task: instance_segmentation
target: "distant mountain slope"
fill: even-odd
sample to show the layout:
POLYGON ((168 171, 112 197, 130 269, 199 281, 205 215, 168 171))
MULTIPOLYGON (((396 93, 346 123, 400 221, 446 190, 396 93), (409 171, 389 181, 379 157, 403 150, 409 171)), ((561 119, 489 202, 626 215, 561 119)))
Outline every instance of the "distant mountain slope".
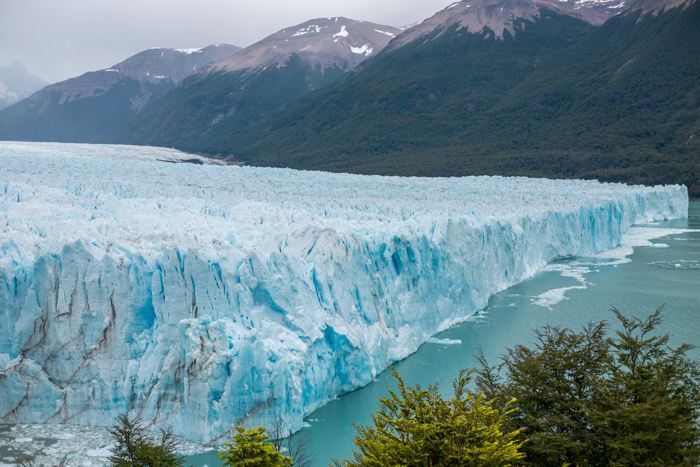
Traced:
POLYGON ((38 90, 49 84, 49 83, 29 73, 23 65, 18 61, 6 66, 0 66, 0 110, 9 106, 29 96, 38 90))
POLYGON ((230 57, 211 64, 200 72, 189 77, 138 116, 124 125, 110 141, 178 147, 185 150, 199 150, 202 139, 215 139, 235 132, 255 122, 300 96, 334 81, 368 57, 374 55, 401 31, 393 27, 339 17, 315 19, 280 31, 230 57))
POLYGON ((340 17, 314 19, 298 25, 284 29, 254 44, 235 55, 207 66, 207 72, 224 71, 253 70, 274 65, 282 67, 292 55, 298 55, 302 61, 307 62, 313 66, 320 65, 322 69, 331 68, 352 69, 366 58, 375 54, 402 31, 394 27, 340 17))
POLYGON ((240 132, 200 142, 200 150, 229 157, 249 164, 364 173, 450 176, 472 174, 491 174, 596 178, 642 183, 687 183, 692 196, 700 196, 700 30, 700 2, 664 3, 660 0, 646 0, 595 29, 582 21, 540 7, 538 17, 512 20, 513 35, 506 27, 500 40, 489 27, 478 33, 468 32, 457 23, 435 29, 400 47, 390 44, 386 50, 341 81, 240 132))
MULTIPOLYGON (((579 19, 545 10, 532 20, 518 19, 513 22, 517 30, 516 39, 506 30, 503 39, 497 39, 489 28, 475 34, 460 28, 456 18, 449 27, 439 27, 399 48, 393 46, 414 29, 408 30, 391 42, 385 51, 363 65, 361 69, 313 95, 307 95, 287 111, 265 120, 242 132, 199 141, 202 149, 210 153, 232 154, 235 158, 251 163, 308 167, 299 160, 312 160, 327 168, 336 167, 338 171, 346 161, 338 154, 399 153, 440 147, 447 136, 443 133, 449 128, 462 125, 471 117, 488 111, 502 99, 505 93, 525 80, 545 58, 575 44, 595 30, 594 26, 579 19)), ((365 157, 358 164, 366 164, 371 161, 365 157)), ((354 164, 346 169, 355 170, 354 164)))
POLYGON ((21 102, 0 112, 0 140, 14 140, 73 142, 99 142, 104 134, 141 111, 148 102, 155 99, 191 73, 212 62, 229 56, 241 48, 222 43, 199 49, 170 49, 156 48, 144 51, 108 69, 86 73, 81 76, 48 86, 21 102))

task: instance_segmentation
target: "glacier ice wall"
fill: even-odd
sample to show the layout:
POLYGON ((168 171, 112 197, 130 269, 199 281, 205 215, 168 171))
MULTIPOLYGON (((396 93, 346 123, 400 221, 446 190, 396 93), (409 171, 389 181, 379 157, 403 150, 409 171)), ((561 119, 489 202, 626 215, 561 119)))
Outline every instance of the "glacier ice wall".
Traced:
POLYGON ((268 424, 277 416, 292 429, 299 429, 304 415, 340 394, 364 385, 391 363, 413 352, 432 335, 484 307, 490 296, 526 278, 554 258, 595 253, 616 246, 622 233, 633 223, 687 216, 687 190, 682 186, 644 187, 581 181, 488 177, 437 179, 359 176, 286 170, 169 163, 193 157, 159 148, 2 142, 0 152, 0 422, 110 425, 117 414, 128 412, 155 426, 172 426, 176 434, 204 442, 228 436, 235 424, 268 424))

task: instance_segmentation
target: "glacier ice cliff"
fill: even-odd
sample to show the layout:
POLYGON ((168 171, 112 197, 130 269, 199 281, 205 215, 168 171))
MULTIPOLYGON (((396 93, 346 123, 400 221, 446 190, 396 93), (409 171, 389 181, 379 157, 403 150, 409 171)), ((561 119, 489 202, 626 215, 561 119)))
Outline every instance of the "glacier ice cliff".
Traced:
POLYGON ((485 307, 490 296, 528 277, 555 258, 596 253, 616 246, 630 224, 687 216, 687 190, 681 186, 647 187, 579 181, 491 177, 444 178, 440 179, 359 176, 278 169, 166 163, 194 157, 166 149, 117 146, 1 142, 0 155, 0 422, 112 425, 115 415, 128 412, 155 426, 172 426, 175 433, 203 443, 229 436, 235 424, 268 424, 277 416, 292 429, 300 428, 303 416, 338 395, 367 384, 388 365, 412 353, 433 334, 485 307))

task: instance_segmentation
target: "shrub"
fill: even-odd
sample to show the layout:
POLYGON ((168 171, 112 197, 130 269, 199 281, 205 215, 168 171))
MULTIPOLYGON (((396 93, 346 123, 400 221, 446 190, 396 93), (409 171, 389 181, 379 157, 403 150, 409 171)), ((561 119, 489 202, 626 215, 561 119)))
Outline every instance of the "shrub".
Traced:
POLYGON ((503 430, 503 420, 513 412, 507 402, 501 410, 494 409, 482 393, 473 393, 466 389, 471 379, 472 372, 462 371, 453 384, 454 397, 446 401, 439 393, 437 383, 423 390, 419 385, 406 387, 396 371, 391 370, 398 381, 398 393, 389 390, 389 398, 380 399, 381 407, 373 416, 374 426, 370 427, 358 426, 355 442, 359 449, 354 455, 354 461, 335 462, 336 466, 352 467, 357 466, 417 466, 506 466, 523 457, 519 450, 521 444, 516 438, 518 430, 503 430))
POLYGON ((697 423, 700 412, 700 374, 697 363, 685 356, 692 346, 685 345, 675 348, 668 347, 669 336, 655 333, 662 320, 661 308, 646 319, 628 318, 613 308, 621 327, 612 338, 607 336, 609 325, 605 322, 590 322, 580 333, 550 325, 536 331, 537 342, 533 348, 518 346, 508 350, 499 367, 491 367, 481 355, 482 368, 476 380, 478 389, 494 400, 496 407, 507 407, 512 398, 517 399, 517 410, 511 411, 504 425, 506 429, 521 428, 520 437, 526 457, 524 465, 560 466, 566 463, 577 465, 697 465, 700 461, 700 433, 697 423))
POLYGON ((292 467, 292 458, 285 456, 278 452, 273 444, 267 441, 270 437, 265 433, 266 429, 261 426, 257 428, 246 429, 241 427, 235 427, 237 432, 233 438, 233 443, 223 443, 229 448, 225 451, 219 452, 223 465, 235 467, 292 467))
POLYGON ((109 430, 116 442, 113 454, 109 459, 113 467, 178 467, 183 465, 184 461, 183 457, 176 455, 175 450, 178 445, 170 430, 161 430, 161 439, 159 444, 147 439, 143 433, 144 429, 141 421, 137 418, 130 420, 127 415, 119 415, 117 419, 118 425, 109 430))

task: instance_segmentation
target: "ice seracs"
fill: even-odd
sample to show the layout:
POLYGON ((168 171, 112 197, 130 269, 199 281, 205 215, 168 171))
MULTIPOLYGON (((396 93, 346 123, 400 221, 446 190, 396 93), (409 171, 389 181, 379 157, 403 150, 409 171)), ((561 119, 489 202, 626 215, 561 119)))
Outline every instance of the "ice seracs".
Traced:
POLYGON ((614 247, 631 223, 686 216, 686 187, 636 187, 596 182, 494 177, 440 178, 374 177, 260 168, 183 164, 198 158, 161 148, 1 142, 0 147, 0 422, 111 425, 118 414, 137 415, 153 426, 172 426, 175 432, 197 442, 229 436, 234 424, 267 425, 277 416, 292 430, 301 427, 303 416, 338 395, 366 384, 389 364, 412 353, 432 335, 484 307, 491 295, 524 279, 555 258, 596 253, 614 247))

